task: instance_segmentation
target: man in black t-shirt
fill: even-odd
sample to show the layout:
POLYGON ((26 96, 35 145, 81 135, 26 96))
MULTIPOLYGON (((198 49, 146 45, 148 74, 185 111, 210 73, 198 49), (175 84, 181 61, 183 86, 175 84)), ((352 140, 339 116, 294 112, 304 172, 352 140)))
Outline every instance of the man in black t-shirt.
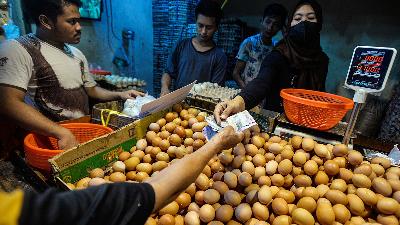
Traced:
POLYGON ((202 0, 196 7, 195 13, 196 17, 197 32, 197 36, 195 37, 182 40, 177 43, 168 59, 165 73, 163 74, 161 84, 161 91, 160 96, 170 93, 170 89, 175 90, 187 85, 196 80, 199 82, 213 82, 223 86, 227 63, 227 58, 224 52, 216 46, 213 40, 214 33, 217 31, 219 23, 222 17, 222 11, 219 4, 212 0, 202 0), (174 87, 170 87, 172 80, 176 81, 174 87))

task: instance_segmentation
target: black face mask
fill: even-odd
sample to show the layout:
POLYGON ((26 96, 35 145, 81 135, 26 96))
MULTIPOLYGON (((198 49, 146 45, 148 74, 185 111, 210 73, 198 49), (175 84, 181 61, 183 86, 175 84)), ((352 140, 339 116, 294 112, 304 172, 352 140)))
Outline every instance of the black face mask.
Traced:
POLYGON ((320 48, 320 39, 319 26, 317 22, 302 21, 296 25, 289 28, 288 37, 292 42, 294 44, 300 48, 320 48))

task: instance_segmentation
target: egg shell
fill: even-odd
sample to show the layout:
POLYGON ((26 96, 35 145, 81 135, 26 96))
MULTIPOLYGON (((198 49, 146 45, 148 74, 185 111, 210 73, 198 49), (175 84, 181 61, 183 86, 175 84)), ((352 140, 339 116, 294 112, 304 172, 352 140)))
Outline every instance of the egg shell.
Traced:
POLYGON ((91 170, 89 174, 89 177, 91 178, 100 177, 98 178, 103 178, 104 176, 104 171, 100 168, 96 168, 92 170, 91 170))
POLYGON ((317 205, 316 213, 317 219, 319 223, 324 225, 327 224, 333 224, 333 223, 335 220, 335 214, 333 209, 331 205, 329 204, 327 204, 321 203, 317 205))
POLYGON ((388 181, 386 179, 378 177, 379 178, 375 178, 372 182, 372 186, 375 191, 380 194, 387 197, 391 195, 392 193, 392 187, 388 181))
POLYGON ((348 199, 350 212, 355 215, 359 216, 363 215, 364 211, 365 211, 365 207, 363 202, 357 195, 353 194, 349 194, 347 195, 348 199))
POLYGON ((211 221, 215 218, 215 212, 214 208, 210 205, 208 204, 204 204, 200 209, 199 213, 199 217, 201 221, 207 223, 211 221))
POLYGON ((333 204, 341 204, 346 205, 348 204, 348 200, 347 195, 342 192, 338 190, 328 190, 325 195, 326 198, 333 204))
POLYGON ((391 215, 396 213, 399 209, 399 203, 395 200, 392 198, 385 197, 380 199, 379 199, 376 206, 379 212, 380 212, 384 214, 391 215))
POLYGON ((123 173, 119 172, 115 172, 111 174, 109 178, 111 180, 109 181, 116 182, 124 182, 126 181, 126 177, 123 173))
POLYGON ((373 206, 377 203, 378 199, 375 193, 369 189, 367 188, 358 188, 356 191, 357 196, 361 198, 365 204, 370 205, 368 206, 373 206))
POLYGON ((216 219, 220 221, 225 223, 231 220, 233 216, 234 210, 231 205, 223 205, 217 209, 216 212, 216 219))
POLYGON ((235 215, 236 219, 243 223, 247 221, 251 218, 252 214, 252 210, 250 206, 247 203, 243 203, 239 205, 235 208, 235 215))
POLYGON ((304 197, 300 199, 299 200, 297 203, 297 208, 303 208, 312 213, 316 210, 317 204, 315 200, 311 197, 304 197))
POLYGON ((193 211, 189 211, 185 216, 184 220, 186 225, 200 225, 200 221, 199 214, 197 212, 193 211))
POLYGON ((340 204, 337 204, 332 207, 335 215, 335 220, 343 224, 350 220, 351 216, 351 214, 349 210, 344 205, 340 204))
POLYGON ((307 209, 299 208, 295 208, 297 209, 293 210, 292 215, 293 222, 299 225, 313 225, 315 222, 314 218, 311 213, 306 210, 307 209))
POLYGON ((279 215, 287 215, 289 212, 289 210, 287 202, 282 198, 275 198, 272 202, 271 204, 274 214, 279 215))
POLYGON ((220 194, 217 190, 213 189, 209 189, 204 192, 204 200, 207 204, 211 204, 211 205, 216 203, 218 202, 220 198, 220 194))
POLYGON ((252 208, 252 212, 254 217, 260 220, 266 221, 268 219, 269 215, 269 211, 267 207, 267 206, 264 205, 258 202, 257 202, 253 204, 252 208))

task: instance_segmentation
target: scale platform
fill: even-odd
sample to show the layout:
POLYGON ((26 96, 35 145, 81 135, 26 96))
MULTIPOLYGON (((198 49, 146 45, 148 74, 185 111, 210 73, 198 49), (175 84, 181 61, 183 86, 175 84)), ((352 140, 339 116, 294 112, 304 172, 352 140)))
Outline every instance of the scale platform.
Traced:
MULTIPOLYGON (((295 135, 312 138, 316 141, 320 143, 330 144, 334 145, 337 144, 342 143, 343 138, 346 131, 347 126, 347 122, 339 122, 336 126, 331 129, 324 131, 317 130, 301 126, 288 121, 284 113, 282 113, 277 119, 276 126, 274 130, 274 134, 287 138, 289 138, 295 135)), ((353 133, 350 139, 355 139, 357 136, 353 133)))

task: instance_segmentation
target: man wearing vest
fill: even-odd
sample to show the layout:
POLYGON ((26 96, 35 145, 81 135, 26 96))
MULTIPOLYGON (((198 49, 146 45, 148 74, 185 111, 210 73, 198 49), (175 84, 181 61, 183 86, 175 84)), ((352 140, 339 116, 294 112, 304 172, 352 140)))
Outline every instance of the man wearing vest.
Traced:
POLYGON ((98 87, 89 73, 88 63, 82 52, 68 44, 76 44, 80 42, 81 32, 79 7, 82 3, 78 0, 38 0, 34 1, 25 1, 31 19, 36 23, 37 29, 36 34, 29 34, 14 40, 5 41, 0 47, 0 117, 10 119, 21 127, 44 135, 56 137, 59 141, 60 149, 67 149, 79 144, 73 135, 69 130, 57 125, 56 121, 78 118, 89 114, 89 97, 103 101, 124 100, 135 97, 141 93, 136 91, 112 92, 98 87))

